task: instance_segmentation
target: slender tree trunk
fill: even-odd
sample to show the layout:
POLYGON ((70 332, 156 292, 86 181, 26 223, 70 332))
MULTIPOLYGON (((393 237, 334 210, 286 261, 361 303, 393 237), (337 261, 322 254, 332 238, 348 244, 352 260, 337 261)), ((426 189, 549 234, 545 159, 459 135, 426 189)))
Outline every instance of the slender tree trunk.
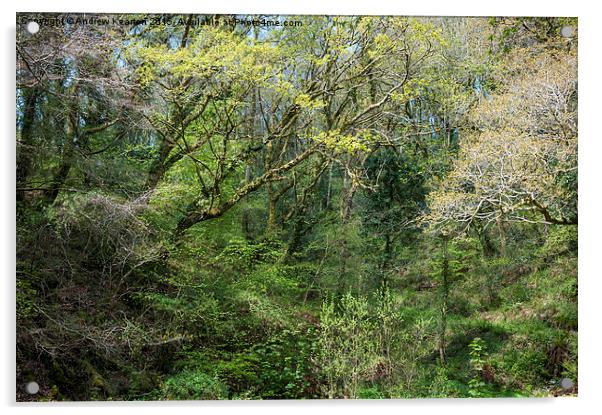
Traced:
POLYGON ((300 212, 295 215, 293 227, 289 241, 287 245, 287 249, 284 258, 284 262, 288 262, 292 257, 293 254, 298 251, 301 243, 301 238, 304 232, 304 227, 303 220, 304 212, 300 212))
POLYGON ((491 258, 496 254, 496 250, 490 239, 487 229, 479 229, 478 232, 479 239, 481 243, 483 254, 485 258, 491 258))
MULTIPOLYGON (((276 222, 276 205, 277 201, 273 183, 271 182, 266 185, 268 201, 268 211, 267 232, 270 233, 274 230, 276 222)), ((272 169, 273 149, 273 145, 271 141, 266 144, 266 154, 264 160, 265 171, 268 171, 272 169)))
POLYGON ((446 341, 447 319, 449 288, 449 277, 448 238, 444 236, 443 245, 442 281, 442 292, 440 322, 439 349, 440 364, 444 366, 446 362, 445 349, 446 341))
POLYGON ((24 201, 26 184, 31 171, 32 164, 33 134, 33 124, 35 120, 35 112, 38 93, 37 88, 33 88, 24 90, 24 99, 23 121, 21 130, 17 160, 16 180, 17 188, 16 198, 18 202, 24 201))
POLYGON ((325 201, 324 210, 328 210, 330 208, 331 204, 332 183, 333 169, 333 164, 331 163, 329 167, 328 181, 327 188, 327 192, 325 201))
POLYGON ((60 164, 54 175, 49 188, 43 193, 47 204, 53 204, 58 196, 60 191, 68 177, 72 166, 75 149, 75 141, 77 137, 77 111, 76 104, 72 104, 70 112, 68 113, 65 122, 64 133, 64 142, 63 151, 60 164))
POLYGON ((507 246, 506 238, 506 234, 503 223, 500 217, 496 217, 496 224, 498 229, 500 241, 500 253, 502 257, 506 257, 506 244, 507 246))
POLYGON ((349 257, 349 244, 347 235, 348 227, 351 217, 353 198, 357 188, 357 184, 346 175, 344 177, 342 200, 341 201, 341 222, 343 234, 342 236, 340 254, 340 263, 338 291, 341 295, 346 287, 349 257))
MULTIPOLYGON (((251 212, 245 200, 244 206, 242 210, 241 224, 243 233, 248 241, 249 240, 253 239, 251 228, 251 212)), ((245 183, 248 184, 252 179, 252 169, 250 165, 245 166, 245 183)))
MULTIPOLYGON (((255 136, 259 130, 258 119, 259 121, 258 92, 256 87, 253 90, 251 106, 249 116, 250 114, 250 121, 247 128, 248 134, 250 136, 255 136)), ((254 239, 251 230, 251 212, 246 199, 243 203, 242 216, 242 226, 243 232, 247 240, 254 239)), ((250 163, 245 166, 245 184, 249 184, 253 178, 253 167, 250 163)), ((255 30, 255 38, 258 36, 255 30)), ((271 186, 271 183, 267 184, 271 186)))
POLYGON ((385 235, 385 241, 383 249, 383 258, 381 266, 382 279, 381 284, 384 287, 388 287, 388 283, 387 272, 389 268, 391 262, 392 254, 392 246, 391 237, 389 231, 385 235))

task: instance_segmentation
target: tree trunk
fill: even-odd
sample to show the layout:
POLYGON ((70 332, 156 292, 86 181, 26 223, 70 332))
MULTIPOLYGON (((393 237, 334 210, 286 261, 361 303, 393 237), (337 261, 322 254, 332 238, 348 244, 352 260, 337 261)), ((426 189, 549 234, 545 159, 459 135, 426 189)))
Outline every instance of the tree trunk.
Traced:
POLYGON ((331 163, 329 167, 327 190, 326 198, 325 199, 324 210, 326 210, 330 209, 331 203, 332 184, 333 168, 333 164, 331 163))
POLYGON ((37 88, 33 88, 24 90, 24 100, 23 121, 21 130, 17 160, 16 180, 17 188, 16 198, 17 202, 23 202, 25 198, 25 191, 27 180, 30 174, 32 165, 32 150, 34 145, 33 140, 33 124, 35 120, 35 112, 38 93, 37 88))
POLYGON ((348 227, 351 217, 353 198, 357 188, 357 184, 345 174, 344 178, 342 199, 341 202, 341 222, 343 234, 341 239, 340 260, 340 266, 338 288, 338 293, 342 294, 346 287, 348 269, 349 253, 349 244, 347 235, 348 227))
POLYGON ((443 244, 442 282, 442 293, 441 306, 440 323, 439 346, 440 365, 445 365, 446 361, 445 352, 447 321, 448 300, 449 292, 449 274, 448 241, 447 237, 444 237, 443 244))
POLYGON ((500 255, 503 257, 507 256, 506 255, 506 233, 501 218, 498 216, 496 219, 496 224, 498 229, 500 241, 500 255))
MULTIPOLYGON (((252 240, 253 238, 251 227, 251 213, 248 207, 245 202, 245 205, 242 210, 241 221, 242 230, 244 235, 247 240, 252 240)), ((251 183, 252 178, 252 169, 250 165, 245 166, 245 184, 251 183)))
POLYGON ((58 168, 53 177, 50 187, 45 190, 44 197, 46 199, 46 203, 50 205, 54 203, 69 174, 72 167, 73 159, 75 148, 75 140, 77 137, 77 109, 73 103, 72 107, 66 118, 64 131, 65 133, 63 151, 61 161, 58 168))
POLYGON ((166 139, 163 139, 160 145, 159 152, 158 156, 152 163, 149 169, 147 179, 146 186, 147 190, 154 190, 167 171, 168 170, 167 161, 169 156, 174 146, 171 142, 166 139))
MULTIPOLYGON (((277 200, 272 181, 266 184, 268 201, 268 212, 267 229, 267 233, 271 233, 274 229, 276 222, 276 206, 277 200)), ((273 144, 270 140, 266 145, 266 152, 265 156, 264 161, 265 170, 268 171, 272 169, 273 149, 273 144)))

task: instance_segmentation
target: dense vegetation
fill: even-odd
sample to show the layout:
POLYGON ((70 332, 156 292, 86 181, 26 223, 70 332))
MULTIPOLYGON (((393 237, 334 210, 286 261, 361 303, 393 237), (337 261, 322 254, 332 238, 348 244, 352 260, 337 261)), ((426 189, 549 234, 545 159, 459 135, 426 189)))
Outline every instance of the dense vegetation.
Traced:
MULTIPOLYGON (((40 393, 29 396, 18 386, 18 400, 114 400, 362 398, 529 396, 576 394, 576 387, 560 388, 560 379, 577 380, 577 56, 576 18, 532 18, 286 17, 301 24, 289 28, 227 23, 235 16, 176 16, 165 25, 150 24, 152 16, 135 16, 137 24, 85 24, 45 25, 33 36, 20 25, 17 35, 17 384, 37 381, 40 393), (574 33, 561 37, 563 26, 572 26, 574 33)), ((21 15, 26 20, 52 19, 50 15, 21 15)))

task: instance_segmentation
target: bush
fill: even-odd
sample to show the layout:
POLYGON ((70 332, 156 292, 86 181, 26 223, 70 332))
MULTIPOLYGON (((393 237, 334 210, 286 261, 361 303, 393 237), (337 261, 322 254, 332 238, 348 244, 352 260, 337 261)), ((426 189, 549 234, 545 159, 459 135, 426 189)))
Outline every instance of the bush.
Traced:
POLYGON ((502 355, 501 360, 495 363, 506 378, 506 383, 512 386, 523 388, 527 386, 539 385, 544 384, 547 379, 549 379, 549 374, 546 369, 547 359, 546 351, 536 349, 532 347, 522 348, 510 345, 502 355))
POLYGON ((228 398, 228 391, 226 386, 215 377, 213 377, 203 372, 195 371, 183 371, 174 376, 170 377, 165 381, 161 390, 162 394, 161 398, 168 400, 215 400, 228 398))
POLYGON ((364 395, 374 386, 395 390, 395 397, 415 388, 415 384, 421 375, 420 366, 422 362, 433 350, 433 328, 431 319, 417 318, 412 320, 409 315, 404 319, 401 305, 396 303, 389 290, 378 290, 373 297, 355 297, 350 294, 344 295, 338 303, 327 301, 323 304, 320 322, 321 327, 316 346, 317 351, 316 360, 325 381, 324 394, 329 397, 358 398, 361 390, 364 395))
POLYGON ((321 329, 318 341, 318 350, 317 363, 326 379, 325 394, 330 398, 340 397, 357 398, 361 381, 371 377, 375 372, 381 360, 374 334, 375 327, 374 322, 371 318, 369 306, 367 299, 363 297, 356 298, 349 294, 345 294, 336 308, 334 301, 328 301, 323 304, 320 320, 321 329))
POLYGON ((276 398, 295 399, 311 397, 319 397, 316 384, 317 380, 311 363, 311 357, 315 352, 312 341, 315 336, 312 329, 302 330, 293 330, 285 329, 280 332, 276 333, 267 341, 254 347, 252 353, 258 362, 258 369, 257 376, 260 383, 261 394, 262 398, 276 398))

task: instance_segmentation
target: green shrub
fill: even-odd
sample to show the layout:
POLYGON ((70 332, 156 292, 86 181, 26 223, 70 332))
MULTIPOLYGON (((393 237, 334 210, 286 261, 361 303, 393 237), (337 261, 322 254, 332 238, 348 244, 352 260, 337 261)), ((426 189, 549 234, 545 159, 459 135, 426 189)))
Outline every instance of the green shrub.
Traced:
POLYGON ((547 356, 545 351, 530 347, 522 349, 510 344, 501 357, 501 360, 496 363, 499 369, 507 379, 507 383, 512 386, 521 387, 545 384, 546 380, 550 377, 546 368, 547 356))
POLYGON ((161 398, 168 400, 215 400, 228 398, 228 391, 226 386, 215 377, 199 371, 184 371, 166 379, 161 390, 161 398))
POLYGON ((317 381, 311 359, 315 352, 313 340, 315 336, 313 329, 302 330, 298 329, 285 329, 276 333, 267 341, 253 347, 252 353, 259 363, 257 372, 262 398, 276 398, 295 399, 311 397, 319 397, 317 389, 317 381))
POLYGON ((469 345, 470 364, 472 371, 472 377, 469 381, 469 395, 473 397, 478 397, 482 396, 484 387, 486 386, 481 376, 481 374, 484 368, 486 355, 486 346, 483 340, 476 336, 469 345))
POLYGON ((360 399, 382 399, 387 397, 383 391, 376 387, 361 387, 363 388, 359 388, 357 397, 360 399))
POLYGON ((318 340, 318 350, 317 363, 326 379, 325 394, 330 398, 340 397, 357 398, 360 385, 363 380, 372 376, 381 360, 376 339, 374 335, 375 323, 371 318, 368 300, 363 297, 356 298, 350 294, 345 294, 336 308, 334 301, 328 301, 323 304, 320 320, 321 328, 318 340))

